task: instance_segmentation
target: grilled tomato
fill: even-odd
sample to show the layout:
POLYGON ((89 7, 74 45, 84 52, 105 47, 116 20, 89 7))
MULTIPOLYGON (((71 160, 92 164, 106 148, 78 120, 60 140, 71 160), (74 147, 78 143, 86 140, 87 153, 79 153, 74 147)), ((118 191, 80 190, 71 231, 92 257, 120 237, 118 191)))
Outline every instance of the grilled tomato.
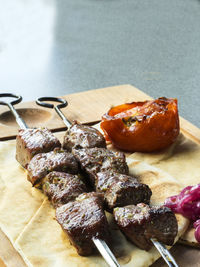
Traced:
POLYGON ((179 124, 179 120, 177 103, 177 99, 167 98, 163 97, 155 100, 140 102, 136 102, 128 103, 113 107, 105 114, 102 116, 101 127, 104 132, 106 139, 111 141, 115 147, 125 151, 134 152, 151 152, 163 149, 167 147, 173 143, 178 135, 180 130, 179 124))

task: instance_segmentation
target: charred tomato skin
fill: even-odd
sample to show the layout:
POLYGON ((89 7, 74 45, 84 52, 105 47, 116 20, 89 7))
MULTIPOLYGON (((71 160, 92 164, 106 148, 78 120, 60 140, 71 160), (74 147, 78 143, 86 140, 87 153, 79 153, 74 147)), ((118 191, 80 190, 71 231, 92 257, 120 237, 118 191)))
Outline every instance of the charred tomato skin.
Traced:
POLYGON ((103 115, 100 127, 104 132, 106 139, 111 141, 115 147, 121 150, 133 152, 151 152, 160 150, 166 148, 174 142, 179 134, 180 130, 177 99, 161 97, 155 100, 149 100, 142 102, 136 102, 128 103, 111 108, 107 113, 103 115))

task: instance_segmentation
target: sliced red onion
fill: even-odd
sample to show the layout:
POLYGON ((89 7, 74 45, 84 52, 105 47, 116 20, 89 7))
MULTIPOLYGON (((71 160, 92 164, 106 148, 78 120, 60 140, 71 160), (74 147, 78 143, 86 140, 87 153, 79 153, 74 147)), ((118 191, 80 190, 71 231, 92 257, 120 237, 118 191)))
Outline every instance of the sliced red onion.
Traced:
POLYGON ((200 219, 198 220, 195 222, 194 221, 193 227, 196 228, 200 225, 200 219))
POLYGON ((180 194, 178 195, 167 198, 165 202, 165 205, 170 208, 175 212, 179 213, 193 221, 200 219, 200 184, 193 186, 188 186, 182 190, 180 194))
POLYGON ((196 240, 200 243, 200 184, 193 186, 188 186, 182 190, 180 194, 178 195, 172 196, 166 199, 165 204, 167 207, 171 208, 174 212, 179 213, 191 220, 193 222, 195 222, 194 227, 196 228, 195 232, 195 236, 196 240))
POLYGON ((199 224, 195 230, 195 233, 194 234, 196 239, 200 244, 200 226, 199 224))

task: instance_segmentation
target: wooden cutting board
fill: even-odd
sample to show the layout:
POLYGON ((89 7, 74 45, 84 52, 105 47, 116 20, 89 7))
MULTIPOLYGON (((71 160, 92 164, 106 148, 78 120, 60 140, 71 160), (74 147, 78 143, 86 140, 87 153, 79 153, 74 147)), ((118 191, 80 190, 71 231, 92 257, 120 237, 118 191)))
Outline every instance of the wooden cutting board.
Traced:
MULTIPOLYGON (((122 85, 120 86, 111 87, 83 92, 64 96, 70 105, 62 110, 65 115, 70 121, 77 120, 82 123, 94 123, 99 121, 104 113, 112 106, 127 102, 137 101, 141 101, 152 98, 131 85, 122 85)), ((54 110, 42 108, 38 106, 33 102, 27 102, 16 105, 16 109, 21 113, 23 118, 30 127, 45 126, 54 131, 60 131, 66 128, 54 110)), ((22 258, 14 248, 4 233, 0 231, 0 267, 8 266, 9 267, 24 267, 26 266, 22 258)), ((200 250, 177 244, 171 250, 180 266, 184 267, 191 266, 195 267, 199 266, 200 250)), ((0 107, 0 140, 7 140, 15 138, 19 127, 16 124, 12 114, 8 111, 8 107, 0 107)), ((200 129, 190 123, 182 118, 181 119, 181 129, 184 134, 195 142, 200 143, 200 129)), ((151 266, 154 267, 162 267, 167 266, 161 258, 151 266)))

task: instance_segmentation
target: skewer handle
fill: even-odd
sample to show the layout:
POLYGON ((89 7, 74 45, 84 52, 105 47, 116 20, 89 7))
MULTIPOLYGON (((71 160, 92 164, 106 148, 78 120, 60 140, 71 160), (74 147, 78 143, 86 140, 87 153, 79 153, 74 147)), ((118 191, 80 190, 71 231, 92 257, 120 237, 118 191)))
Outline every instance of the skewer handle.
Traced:
POLYGON ((151 239, 152 242, 159 252, 169 267, 179 267, 175 260, 171 254, 165 246, 161 243, 153 239, 151 239))
POLYGON ((72 125, 70 121, 66 118, 59 108, 60 105, 59 105, 55 107, 55 109, 58 115, 60 116, 64 123, 67 127, 68 128, 72 125))
POLYGON ((7 105, 12 113, 15 117, 17 123, 21 129, 27 129, 28 127, 24 120, 21 118, 15 109, 13 105, 20 103, 22 101, 22 97, 20 96, 8 93, 2 93, 1 95, 0 93, 0 97, 7 97, 16 98, 16 99, 10 102, 0 101, 0 104, 5 105, 7 105))
POLYGON ((12 104, 9 103, 7 104, 11 111, 15 117, 16 121, 20 128, 21 129, 27 129, 28 127, 24 120, 21 118, 15 109, 12 105, 12 104))
POLYGON ((107 263, 110 267, 120 267, 119 262, 118 264, 117 260, 104 240, 99 239, 95 238, 93 238, 93 241, 95 245, 107 263))
POLYGON ((53 108, 55 109, 57 113, 63 121, 64 123, 67 127, 68 128, 72 125, 70 121, 66 118, 60 109, 65 107, 69 104, 68 103, 65 99, 54 97, 41 97, 36 100, 36 103, 41 106, 49 108, 53 108), (43 102, 46 101, 50 101, 62 103, 56 106, 53 106, 55 105, 48 103, 43 102))

